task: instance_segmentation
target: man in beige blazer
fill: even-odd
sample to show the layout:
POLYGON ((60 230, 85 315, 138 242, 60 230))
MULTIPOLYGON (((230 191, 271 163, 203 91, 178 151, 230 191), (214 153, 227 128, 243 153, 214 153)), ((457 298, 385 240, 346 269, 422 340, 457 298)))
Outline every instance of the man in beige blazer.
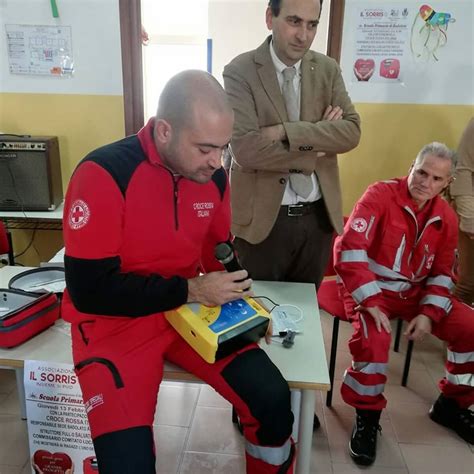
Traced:
POLYGON ((232 145, 235 155, 230 170, 233 220, 232 225, 236 247, 243 265, 254 279, 312 282, 319 286, 332 248, 332 234, 342 230, 341 194, 336 153, 345 153, 357 146, 360 138, 360 120, 346 91, 339 67, 334 59, 309 50, 316 33, 320 15, 322 0, 270 0, 266 13, 266 23, 272 34, 255 50, 239 55, 226 66, 223 73, 225 86, 235 113, 235 121, 232 145), (289 81, 296 93, 299 118, 290 120, 284 81, 289 81), (310 177, 310 194, 305 197, 295 191, 291 175, 300 174, 310 177), (294 68, 294 79, 285 79, 285 68, 294 68))

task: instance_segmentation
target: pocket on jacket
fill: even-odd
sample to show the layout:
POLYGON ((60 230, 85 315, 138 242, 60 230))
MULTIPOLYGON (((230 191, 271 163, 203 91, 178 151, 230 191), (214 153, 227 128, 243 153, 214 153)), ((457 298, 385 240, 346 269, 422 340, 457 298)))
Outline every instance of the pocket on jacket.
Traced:
POLYGON ((230 180, 231 186, 232 222, 239 225, 248 225, 252 220, 253 215, 254 199, 256 187, 256 177, 257 175, 255 171, 245 172, 238 168, 234 167, 231 170, 230 180))

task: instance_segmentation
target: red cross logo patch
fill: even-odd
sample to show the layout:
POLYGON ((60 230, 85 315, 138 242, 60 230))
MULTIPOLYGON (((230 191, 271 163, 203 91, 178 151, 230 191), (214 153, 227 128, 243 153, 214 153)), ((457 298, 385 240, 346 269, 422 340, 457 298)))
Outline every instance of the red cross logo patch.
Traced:
POLYGON ((90 211, 88 205, 82 200, 76 200, 72 205, 69 212, 69 216, 68 221, 71 228, 75 230, 79 229, 85 226, 89 220, 90 216, 90 211))
POLYGON ((363 218, 357 218, 352 221, 351 226, 352 229, 359 233, 364 233, 367 228, 367 221, 363 218))

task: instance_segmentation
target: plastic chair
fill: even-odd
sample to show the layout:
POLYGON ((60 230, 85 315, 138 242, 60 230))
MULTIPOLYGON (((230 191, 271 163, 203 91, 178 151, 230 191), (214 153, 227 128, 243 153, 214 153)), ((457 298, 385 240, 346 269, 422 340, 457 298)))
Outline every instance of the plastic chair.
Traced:
POLYGON ((11 233, 7 230, 4 223, 0 220, 0 255, 7 254, 8 256, 8 261, 9 265, 14 265, 14 257, 11 233))
MULTIPOLYGON (((336 279, 329 280, 325 279, 322 283, 317 294, 319 307, 328 313, 333 317, 333 326, 329 367, 329 373, 331 388, 326 397, 326 406, 330 407, 332 403, 333 388, 339 329, 339 321, 348 321, 344 308, 343 303, 340 299, 336 279)), ((405 387, 407 382, 414 342, 410 340, 408 344, 401 384, 405 387)), ((398 319, 394 345, 394 351, 398 353, 403 323, 403 319, 398 319)), ((336 276, 332 254, 326 270, 325 277, 336 276)), ((344 217, 344 222, 348 219, 344 217)))

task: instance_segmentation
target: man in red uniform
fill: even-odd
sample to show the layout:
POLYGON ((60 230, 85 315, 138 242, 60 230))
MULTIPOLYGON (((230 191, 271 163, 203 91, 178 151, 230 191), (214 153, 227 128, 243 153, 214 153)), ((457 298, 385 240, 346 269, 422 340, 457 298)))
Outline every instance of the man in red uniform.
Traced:
POLYGON ((93 151, 76 168, 67 192, 64 217, 65 263, 67 286, 63 301, 63 317, 72 323, 73 356, 89 421, 100 474, 150 474, 156 472, 152 425, 165 359, 198 376, 232 403, 239 415, 246 440, 247 472, 253 474, 292 473, 296 450, 290 438, 293 422, 288 384, 264 352, 253 344, 213 364, 206 363, 175 331, 166 321, 162 312, 189 302, 218 305, 246 296, 251 282, 245 270, 226 273, 213 256, 216 243, 228 240, 230 233, 229 185, 220 161, 232 137, 233 113, 222 88, 212 76, 198 71, 185 71, 171 79, 161 95, 157 115, 137 134, 93 151))
POLYGON ((474 310, 451 296, 455 267, 457 236, 457 219, 453 210, 439 195, 451 182, 455 164, 454 153, 443 144, 431 143, 421 150, 412 166, 408 177, 381 182, 371 185, 356 205, 346 225, 343 235, 337 238, 335 248, 335 268, 341 280, 339 289, 345 305, 346 312, 353 324, 355 331, 349 343, 353 361, 345 373, 341 389, 343 400, 356 409, 357 415, 350 442, 350 454, 357 464, 372 465, 376 456, 376 439, 381 411, 387 404, 383 395, 391 336, 390 318, 400 317, 410 322, 404 335, 413 340, 420 340, 431 333, 448 343, 446 375, 439 383, 441 394, 429 412, 434 421, 452 429, 468 442, 474 444, 474 413, 468 409, 474 402, 474 310))

